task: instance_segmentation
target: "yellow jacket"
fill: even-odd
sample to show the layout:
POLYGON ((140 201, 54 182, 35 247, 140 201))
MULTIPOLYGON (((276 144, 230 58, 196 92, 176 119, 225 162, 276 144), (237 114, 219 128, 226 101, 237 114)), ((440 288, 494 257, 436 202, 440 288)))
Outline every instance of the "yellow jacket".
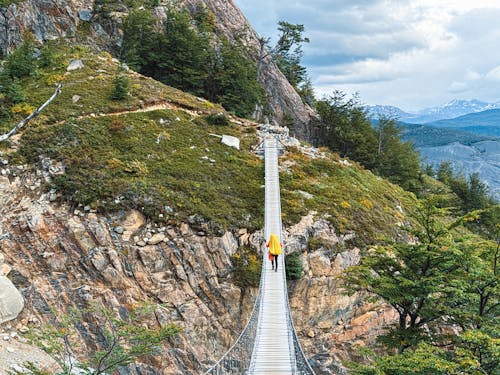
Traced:
POLYGON ((269 247, 269 252, 273 255, 280 255, 282 252, 282 247, 277 236, 278 235, 272 234, 270 235, 270 239, 267 245, 265 246, 269 247))

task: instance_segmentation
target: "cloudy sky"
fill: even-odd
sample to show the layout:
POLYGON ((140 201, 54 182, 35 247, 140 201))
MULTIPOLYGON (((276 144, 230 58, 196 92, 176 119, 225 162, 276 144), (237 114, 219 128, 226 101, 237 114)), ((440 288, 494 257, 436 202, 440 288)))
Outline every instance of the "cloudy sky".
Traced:
POLYGON ((337 88, 350 94, 357 92, 364 103, 394 105, 406 110, 414 110, 443 104, 452 99, 478 99, 490 102, 500 102, 500 0, 274 0, 234 0, 260 35, 272 37, 276 42, 276 25, 279 20, 303 24, 311 42, 304 46, 304 61, 318 96, 327 95, 337 88))

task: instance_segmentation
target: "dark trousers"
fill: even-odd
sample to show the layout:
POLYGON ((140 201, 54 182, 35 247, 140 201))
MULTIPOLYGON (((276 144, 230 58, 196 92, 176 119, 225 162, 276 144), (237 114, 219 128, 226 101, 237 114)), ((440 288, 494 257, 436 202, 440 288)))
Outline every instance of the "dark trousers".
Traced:
POLYGON ((278 255, 274 255, 272 261, 272 268, 277 271, 278 265, 278 255))

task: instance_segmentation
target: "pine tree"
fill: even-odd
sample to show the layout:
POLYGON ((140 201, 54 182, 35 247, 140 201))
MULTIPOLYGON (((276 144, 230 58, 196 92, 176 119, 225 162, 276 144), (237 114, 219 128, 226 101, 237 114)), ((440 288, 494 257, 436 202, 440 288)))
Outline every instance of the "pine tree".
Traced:
POLYGON ((113 82, 113 91, 111 95, 111 99, 116 100, 122 100, 126 98, 127 97, 130 84, 130 82, 127 76, 120 70, 115 74, 115 76, 113 82))

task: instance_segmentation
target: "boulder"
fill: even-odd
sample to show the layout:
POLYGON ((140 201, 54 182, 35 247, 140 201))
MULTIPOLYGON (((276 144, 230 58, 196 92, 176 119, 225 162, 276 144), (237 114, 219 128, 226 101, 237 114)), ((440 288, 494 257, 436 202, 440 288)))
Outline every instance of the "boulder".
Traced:
POLYGON ((85 9, 79 11, 79 18, 83 21, 91 21, 92 15, 91 10, 85 9))
POLYGON ((80 59, 73 59, 75 60, 71 60, 67 68, 67 72, 80 69, 84 67, 83 61, 80 59))
POLYGON ((160 243, 161 242, 163 242, 166 237, 163 233, 156 233, 158 234, 154 234, 151 238, 148 239, 148 244, 151 245, 156 245, 160 243))
POLYGON ((236 148, 238 150, 240 150, 240 140, 237 138, 233 136, 227 135, 222 135, 221 143, 222 143, 228 146, 236 148))
POLYGON ((314 276, 326 276, 330 275, 331 271, 331 264, 330 260, 326 255, 321 252, 314 252, 309 257, 309 266, 314 276))
POLYGON ((145 218, 140 212, 136 210, 132 210, 126 217, 121 224, 123 231, 123 240, 129 241, 131 236, 140 228, 145 224, 145 218))
POLYGON ((9 321, 15 319, 24 307, 24 302, 23 298, 21 294, 12 283, 6 276, 0 275, 0 324, 4 322, 9 321))

